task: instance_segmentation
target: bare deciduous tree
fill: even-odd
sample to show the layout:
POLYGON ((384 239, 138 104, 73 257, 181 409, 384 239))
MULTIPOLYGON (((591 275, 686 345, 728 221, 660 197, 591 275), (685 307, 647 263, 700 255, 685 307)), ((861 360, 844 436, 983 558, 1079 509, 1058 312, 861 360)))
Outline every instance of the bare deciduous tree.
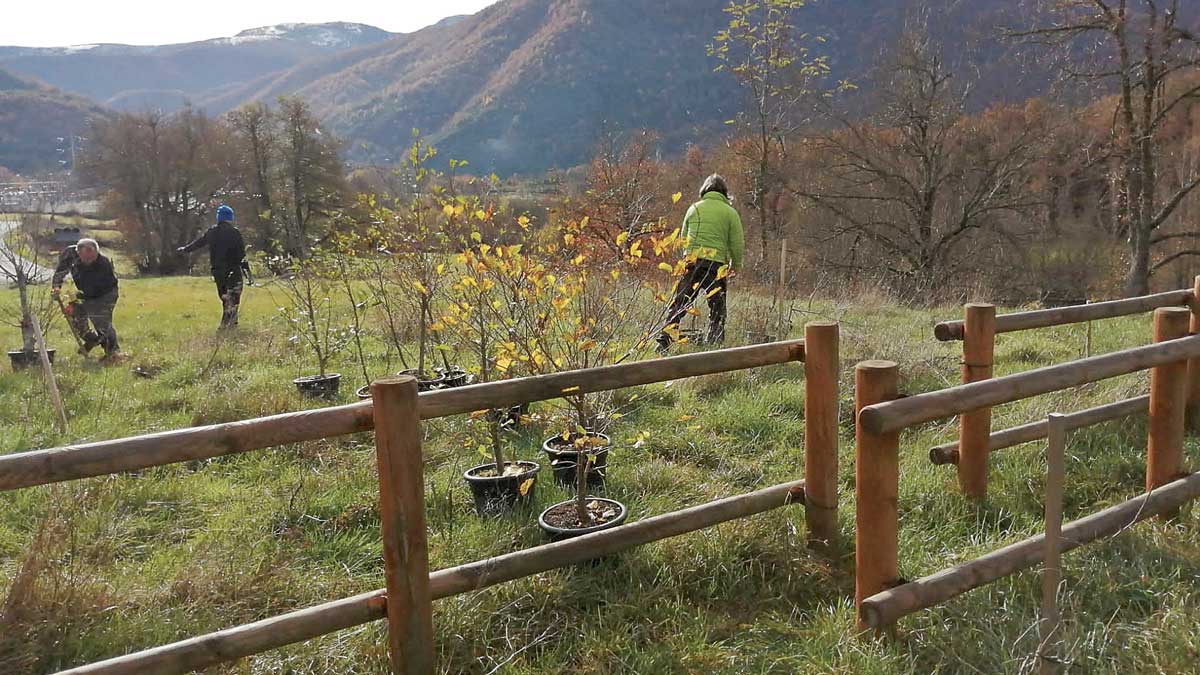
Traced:
POLYGON ((1045 17, 1043 24, 1009 32, 1014 40, 1051 47, 1059 54, 1063 75, 1070 80, 1095 84, 1103 88, 1116 86, 1117 100, 1105 149, 1110 176, 1105 198, 1109 205, 1108 230, 1128 243, 1129 263, 1124 289, 1128 295, 1146 294, 1152 273, 1182 256, 1200 256, 1200 248, 1182 248, 1163 256, 1155 256, 1165 242, 1200 239, 1200 232, 1193 229, 1168 233, 1163 229, 1183 201, 1200 185, 1200 162, 1177 154, 1164 140, 1164 131, 1174 115, 1200 102, 1200 46, 1195 3, 1186 3, 1193 15, 1184 17, 1179 0, 1031 0, 1032 16, 1045 17))

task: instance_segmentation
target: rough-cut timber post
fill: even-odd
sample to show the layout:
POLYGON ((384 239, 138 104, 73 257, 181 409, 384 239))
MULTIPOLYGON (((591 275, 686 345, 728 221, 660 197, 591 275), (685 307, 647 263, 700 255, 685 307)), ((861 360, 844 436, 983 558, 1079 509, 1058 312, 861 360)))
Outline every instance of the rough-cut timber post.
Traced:
POLYGON ((805 325, 805 471, 806 517, 809 545, 815 548, 831 548, 836 544, 838 532, 838 455, 839 371, 839 325, 834 322, 816 322, 805 325))
MULTIPOLYGON (((899 431, 874 435, 859 422, 856 426, 856 573, 855 598, 856 616, 863 600, 891 587, 898 580, 898 449, 899 431)), ((866 406, 895 399, 898 388, 898 366, 891 361, 863 361, 856 366, 855 415, 866 406)), ((860 630, 867 627, 860 622, 860 630)))
POLYGON ((1047 472, 1045 495, 1045 520, 1042 610, 1039 625, 1039 670, 1042 675, 1049 675, 1057 672, 1057 662, 1052 656, 1053 648, 1052 641, 1058 629, 1060 618, 1057 600, 1058 587, 1062 577, 1061 560, 1061 537, 1065 464, 1065 450, 1068 429, 1067 416, 1051 413, 1048 417, 1047 472))
MULTIPOLYGON (((1200 358, 1189 359, 1187 370, 1188 392, 1187 425, 1193 431, 1200 431, 1200 358)), ((1194 287, 1191 302, 1189 303, 1191 312, 1190 327, 1190 335, 1200 334, 1200 275, 1194 279, 1194 287)))
MULTIPOLYGON (((960 439, 958 473, 960 489, 971 499, 982 499, 986 497, 989 444, 991 429, 991 409, 986 407, 963 413, 960 417, 960 439)), ((963 384, 992 379, 996 316, 994 304, 970 303, 965 306, 962 373, 963 384)))
MULTIPOLYGON (((1178 478, 1182 471, 1182 452, 1185 424, 1187 362, 1182 361, 1155 366, 1151 372, 1146 475, 1146 487, 1148 491, 1166 484, 1178 478)), ((1191 312, 1185 308, 1158 308, 1154 314, 1154 339, 1156 343, 1177 339, 1187 335, 1191 312)))
POLYGON ((427 542, 424 512, 423 462, 417 380, 411 376, 383 378, 371 384, 380 488, 380 510, 387 591, 387 612, 390 656, 393 672, 403 675, 423 675, 433 672, 435 666, 427 542))

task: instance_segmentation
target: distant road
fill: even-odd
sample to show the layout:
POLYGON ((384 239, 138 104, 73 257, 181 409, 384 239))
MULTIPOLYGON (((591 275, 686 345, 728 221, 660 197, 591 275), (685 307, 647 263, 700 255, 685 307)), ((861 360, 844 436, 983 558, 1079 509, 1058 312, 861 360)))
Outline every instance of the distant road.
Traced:
MULTIPOLYGON (((20 216, 11 214, 0 214, 0 254, 0 272, 6 275, 11 274, 15 276, 15 269, 10 268, 7 258, 8 251, 6 241, 8 232, 20 225, 20 216)), ((26 269, 31 279, 36 282, 45 282, 50 280, 53 274, 53 269, 27 262, 26 269)))

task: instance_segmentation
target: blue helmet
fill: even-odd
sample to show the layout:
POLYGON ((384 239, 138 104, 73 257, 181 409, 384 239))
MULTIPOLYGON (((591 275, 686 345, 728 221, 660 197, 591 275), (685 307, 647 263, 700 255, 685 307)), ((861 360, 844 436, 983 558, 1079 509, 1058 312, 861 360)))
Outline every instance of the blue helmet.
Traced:
POLYGON ((234 222, 234 211, 230 206, 223 204, 216 210, 216 221, 218 224, 222 222, 234 222))

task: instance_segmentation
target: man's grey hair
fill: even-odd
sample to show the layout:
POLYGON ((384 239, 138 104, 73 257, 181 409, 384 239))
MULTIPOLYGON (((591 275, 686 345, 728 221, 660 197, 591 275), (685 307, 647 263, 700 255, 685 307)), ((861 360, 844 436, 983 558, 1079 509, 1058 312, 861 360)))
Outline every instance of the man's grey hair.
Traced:
POLYGON ((77 249, 80 247, 87 247, 91 248, 99 254, 100 252, 100 245, 95 239, 89 238, 82 238, 77 241, 76 245, 77 249))
POLYGON ((728 188, 725 180, 720 174, 712 174, 705 179, 699 191, 701 197, 708 192, 714 191, 718 192, 727 197, 728 197, 728 188))

